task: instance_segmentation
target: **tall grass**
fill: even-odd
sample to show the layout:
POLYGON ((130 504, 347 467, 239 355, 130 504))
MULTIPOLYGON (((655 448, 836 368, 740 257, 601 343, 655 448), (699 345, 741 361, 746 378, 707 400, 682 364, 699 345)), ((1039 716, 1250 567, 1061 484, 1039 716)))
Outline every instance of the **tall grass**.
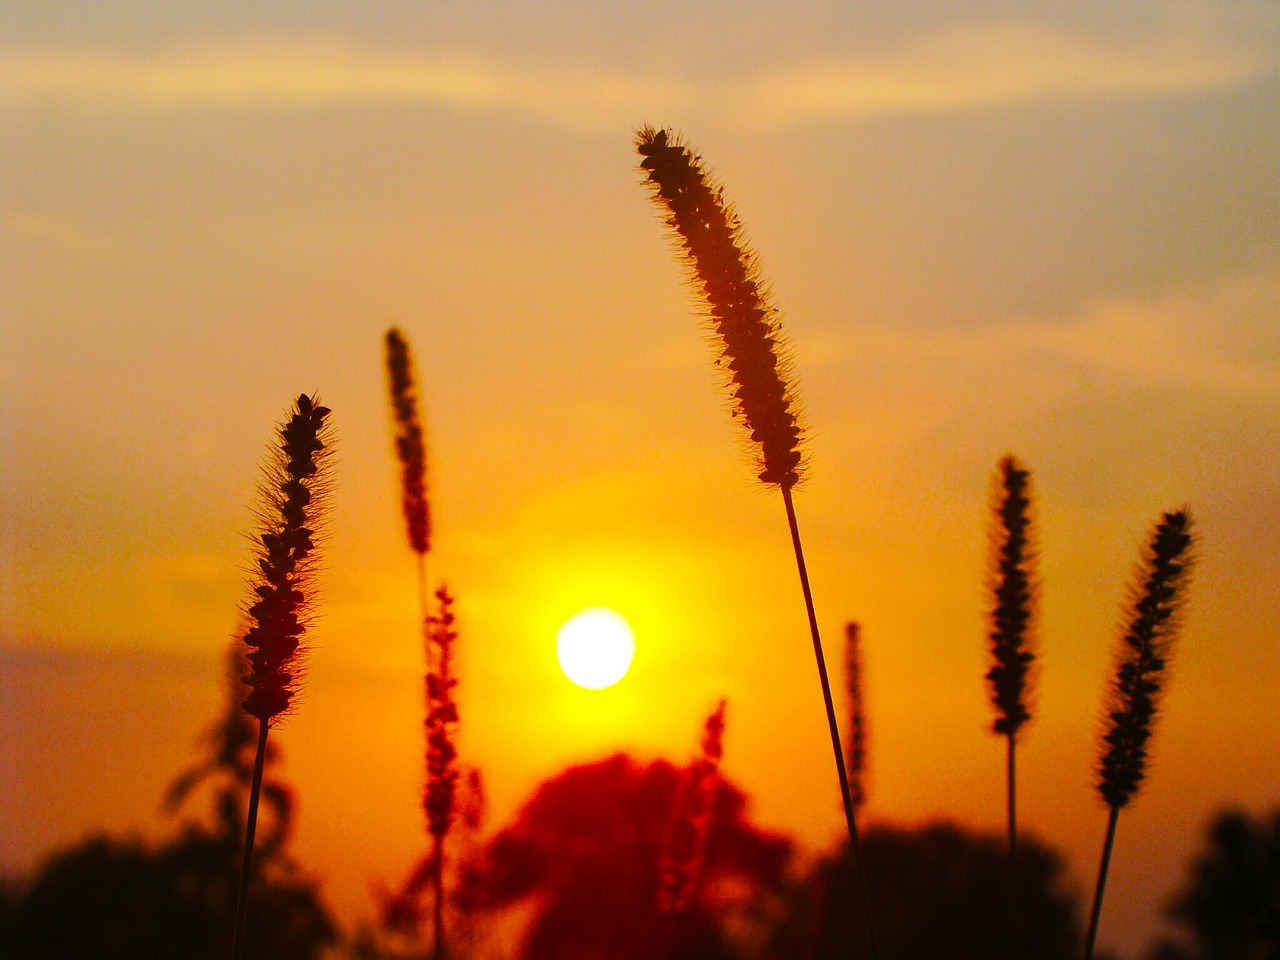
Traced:
POLYGON ((1010 860, 1016 861, 1016 748, 1018 731, 1032 718, 1029 708, 1029 674, 1035 659, 1033 648, 1037 583, 1036 567, 1037 553, 1030 511, 1030 472, 1009 455, 1000 461, 994 486, 990 535, 989 608, 991 666, 986 675, 992 703, 997 715, 993 723, 993 732, 1006 738, 1007 835, 1010 860))
POLYGON ((799 575, 826 714, 872 956, 879 955, 852 797, 792 494, 802 475, 801 429, 791 375, 788 350, 776 310, 770 303, 756 257, 745 241, 741 224, 699 157, 666 130, 645 127, 638 131, 636 144, 649 187, 681 251, 695 289, 718 341, 717 365, 722 369, 731 397, 731 415, 744 424, 756 455, 758 480, 781 491, 799 575))
POLYGON ((242 703, 245 712, 259 720, 258 739, 247 814, 243 861, 238 889, 232 948, 233 960, 241 958, 257 816, 269 728, 286 716, 293 702, 305 652, 304 640, 314 596, 316 541, 328 487, 329 410, 305 394, 298 396, 288 420, 277 428, 277 441, 267 459, 259 489, 258 518, 260 525, 255 544, 255 566, 250 581, 252 600, 245 609, 249 626, 243 637, 250 672, 243 678, 249 690, 242 703))
POLYGON ((1006 739, 1006 806, 1008 861, 1005 889, 1008 953, 1011 959, 1018 955, 1016 752, 1018 732, 1032 718, 1028 704, 1029 674, 1035 659, 1033 645, 1037 595, 1036 546, 1031 515, 1030 472, 1010 455, 999 461, 993 486, 989 540, 990 554, 988 577, 991 666, 986 675, 996 716, 992 731, 1006 739))
POLYGON ((1092 960, 1119 814, 1134 798, 1145 778, 1148 750, 1173 642, 1178 634, 1191 569, 1194 538, 1190 513, 1185 510, 1165 513, 1153 531, 1131 580, 1125 618, 1115 653, 1115 672, 1107 693, 1107 713, 1099 764, 1097 790, 1110 812, 1086 938, 1085 958, 1092 960))
POLYGON ((417 560, 419 603, 426 665, 424 682, 425 772, 423 803, 427 832, 433 843, 429 863, 433 902, 433 957, 437 960, 447 957, 443 914, 444 896, 444 844, 454 819, 458 772, 454 731, 459 718, 452 692, 457 683, 452 671, 452 650, 457 637, 452 597, 443 585, 435 593, 439 612, 431 615, 426 561, 430 550, 432 529, 430 505, 427 495, 427 455, 424 430, 420 415, 417 381, 411 348, 404 334, 394 326, 384 336, 386 373, 394 425, 394 446, 400 469, 401 506, 409 545, 417 560))
POLYGON ((429 614, 429 590, 426 566, 432 532, 430 507, 426 492, 427 463, 425 434, 420 417, 418 391, 412 354, 408 341, 398 328, 391 327, 384 336, 386 373, 395 429, 394 446, 400 469, 401 504, 409 546, 417 558, 420 619, 425 622, 429 614))

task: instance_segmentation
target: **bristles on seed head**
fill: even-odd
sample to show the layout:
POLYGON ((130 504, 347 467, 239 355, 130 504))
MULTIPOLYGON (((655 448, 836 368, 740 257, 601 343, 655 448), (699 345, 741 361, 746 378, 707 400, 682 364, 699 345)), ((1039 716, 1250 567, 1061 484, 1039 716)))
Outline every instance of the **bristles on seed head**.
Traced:
POLYGON ((1108 691, 1107 708, 1098 775, 1098 789, 1104 802, 1115 810, 1126 805, 1137 792, 1145 776, 1150 740, 1173 642, 1179 631, 1194 554, 1194 537, 1190 513, 1185 509, 1166 513, 1155 528, 1131 579, 1126 616, 1115 654, 1115 674, 1108 691))
POLYGON ((1027 702, 1029 674, 1034 661, 1033 651, 1036 601, 1038 584, 1036 571, 1037 549, 1031 512, 1031 474, 1013 456, 1006 456, 999 463, 993 485, 989 542, 991 552, 988 585, 990 597, 989 635, 992 664, 986 675, 993 705, 998 713, 992 729, 999 734, 1013 736, 1031 717, 1027 702))
POLYGON ((316 552, 328 490, 327 463, 330 451, 329 410, 305 394, 298 396, 288 419, 277 428, 278 440, 269 453, 259 491, 258 516, 261 528, 255 542, 256 565, 251 574, 251 599, 244 609, 249 625, 243 637, 249 669, 243 680, 250 689, 242 704, 247 713, 265 722, 283 717, 291 706, 300 676, 309 611, 314 599, 316 552))
POLYGON ((789 489, 802 479, 801 429, 790 374, 787 347, 755 257, 743 237, 741 223, 723 197, 723 191, 705 171, 701 159, 665 129, 641 128, 636 143, 648 185, 688 264, 691 283, 695 286, 720 345, 718 364, 724 370, 732 399, 731 415, 743 421, 756 448, 759 480, 789 489))

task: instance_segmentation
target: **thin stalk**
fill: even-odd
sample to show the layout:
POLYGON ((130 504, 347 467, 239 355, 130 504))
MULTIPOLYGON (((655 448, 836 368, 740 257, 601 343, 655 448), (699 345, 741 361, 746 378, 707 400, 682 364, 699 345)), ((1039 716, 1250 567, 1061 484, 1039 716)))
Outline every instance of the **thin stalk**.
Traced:
POLYGON ((232 949, 232 960, 240 960, 243 950, 249 883, 251 872, 257 816, 263 776, 269 725, 267 720, 259 719, 260 726, 247 814, 245 840, 241 874, 239 879, 232 949))
POLYGON ((1007 787, 1008 857, 1006 877, 1006 929, 1008 956, 1010 960, 1017 960, 1019 953, 1017 861, 1016 778, 1016 733, 1010 732, 1007 736, 1007 787))
POLYGON ((1085 960, 1092 960, 1094 952, 1107 876, 1114 843, 1120 807, 1111 806, 1107 831, 1094 895, 1085 947, 1085 960))
POLYGON ((854 808, 840 740, 838 724, 821 642, 811 590, 790 486, 784 484, 781 488, 807 612, 813 647, 824 701, 850 841, 856 881, 860 892, 865 922, 873 960, 879 960, 879 952, 864 863, 859 841, 854 808))
MULTIPOLYGON (((433 863, 431 877, 431 883, 433 895, 433 960, 444 960, 443 903, 443 836, 434 836, 433 863)), ((423 626, 425 638, 429 638, 431 625, 430 621, 428 583, 426 560, 426 553, 416 553, 420 622, 423 626)), ((430 653, 430 645, 429 641, 424 644, 425 669, 429 674, 433 668, 430 653)))
POLYGON ((434 889, 433 918, 433 960, 446 960, 444 944, 443 897, 443 835, 437 835, 434 839, 434 861, 432 879, 434 889))
POLYGON ((430 616, 429 605, 429 597, 426 554, 416 554, 417 562, 417 579, 420 617, 419 623, 426 625, 430 616))
POLYGON ((1011 872, 1015 865, 1017 857, 1016 797, 1016 745, 1015 734, 1011 733, 1007 735, 1007 811, 1008 853, 1011 872))

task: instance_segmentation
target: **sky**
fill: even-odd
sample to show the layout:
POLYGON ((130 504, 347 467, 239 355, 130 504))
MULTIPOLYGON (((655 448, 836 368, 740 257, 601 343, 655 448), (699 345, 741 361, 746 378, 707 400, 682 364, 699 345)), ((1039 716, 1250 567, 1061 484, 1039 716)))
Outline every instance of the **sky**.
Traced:
POLYGON ((94 828, 161 835, 158 799, 219 707, 223 653, 238 623, 257 475, 275 424, 301 391, 330 405, 338 442, 319 613, 302 705, 278 734, 301 805, 297 848, 347 920, 369 914, 369 883, 398 879, 420 851, 421 673, 415 570, 401 524, 381 353, 384 330, 398 324, 415 349, 427 425, 435 538, 428 570, 458 597, 462 756, 483 769, 495 829, 547 775, 618 750, 684 759, 719 697, 729 699, 724 772, 750 792, 759 823, 795 835, 809 856, 832 848, 843 826, 804 613, 778 494, 760 486, 711 364, 715 350, 636 164, 635 129, 668 125, 701 153, 737 208, 792 343, 810 470, 796 501, 829 659, 838 678, 843 623, 862 623, 870 733, 869 822, 920 823, 941 816, 995 831, 1003 814, 1003 758, 983 684, 987 507, 996 461, 1012 451, 1033 470, 1043 589, 1034 719, 1018 749, 1024 826, 1064 850, 1080 892, 1090 889, 1106 818, 1093 785, 1102 693, 1132 565, 1161 512, 1189 504, 1200 532, 1196 572, 1145 792, 1122 818, 1100 941, 1133 954, 1153 931, 1209 816, 1228 803, 1259 813, 1280 802, 1280 456, 1280 8, 1270 1, 1044 2, 527 4, 10 2, 0 4, 0 611, 0 868, 18 872, 94 828), (595 604, 617 608, 636 628, 636 664, 620 685, 596 692, 573 688, 555 666, 554 630, 573 613, 595 604))

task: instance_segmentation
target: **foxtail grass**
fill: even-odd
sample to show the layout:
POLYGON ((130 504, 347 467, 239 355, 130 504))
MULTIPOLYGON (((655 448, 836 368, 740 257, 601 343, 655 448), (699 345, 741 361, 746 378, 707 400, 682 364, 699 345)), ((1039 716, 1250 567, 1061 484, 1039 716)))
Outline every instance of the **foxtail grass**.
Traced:
POLYGON ((723 738, 727 702, 721 698, 717 707, 706 719, 700 754, 690 765, 679 787, 673 816, 659 869, 658 906, 663 912, 678 912, 687 909, 693 901, 705 859, 708 839, 713 821, 719 785, 718 768, 723 756, 723 738))
POLYGON ((1092 960, 1120 810, 1131 804, 1145 779, 1149 744, 1165 682, 1168 661, 1179 630, 1193 558, 1194 538, 1190 513, 1186 509, 1166 513, 1154 529, 1130 582, 1124 621, 1115 652, 1114 675, 1107 692, 1105 727, 1101 745, 1097 785, 1101 797, 1110 812, 1086 938, 1085 959, 1092 960))
POLYGON ((445 839, 454 821, 458 772, 456 764, 457 752, 453 733, 460 716, 452 693, 458 682, 452 671, 452 649, 457 637, 452 597, 442 585, 436 592, 439 612, 428 619, 427 648, 428 669, 425 679, 426 772, 423 803, 428 833, 433 841, 432 867, 434 960, 445 960, 443 864, 445 839))
POLYGON ((1019 730, 1032 718, 1028 704, 1030 672, 1035 659, 1033 648, 1038 581, 1036 571, 1037 551, 1031 514, 1031 472, 1010 455, 999 460, 993 485, 989 539, 990 557, 988 574, 990 667, 986 675, 992 704, 996 713, 992 731, 1006 740, 1006 801, 1008 852, 1006 887, 1006 920, 1010 960, 1018 954, 1016 771, 1016 749, 1019 730))
POLYGON ((861 630, 858 622, 848 622, 845 629, 846 643, 846 684, 850 699, 849 734, 846 750, 846 765, 851 797, 855 809, 860 809, 866 802, 866 776, 867 758, 866 715, 863 688, 863 658, 861 644, 861 630))
POLYGON ((246 821, 245 845, 237 897, 232 950, 233 960, 241 958, 257 816, 269 730, 286 716, 293 704, 306 650, 304 642, 314 595, 317 537, 321 525, 328 486, 327 462, 330 451, 329 409, 304 394, 297 397, 288 420, 277 428, 277 440, 265 464, 256 512, 260 527, 255 542, 255 563, 250 582, 252 599, 244 609, 249 626, 243 637, 249 670, 243 679, 249 689, 241 704, 246 713, 258 719, 258 739, 246 821))
POLYGON ((756 258, 744 238, 741 223, 724 198, 722 189, 707 173, 700 158, 668 131, 645 127, 638 131, 636 143, 646 181, 688 268, 689 279, 705 312, 718 344, 717 365, 721 368, 731 397, 730 415, 744 424, 755 457, 758 480, 781 491, 805 604, 859 887, 872 956, 878 960, 879 955, 853 803, 792 494, 803 474, 802 430, 790 371, 789 350, 756 258))
POLYGON ((400 468, 401 504, 408 542, 418 561, 418 583, 420 616, 424 622, 428 615, 429 595, 425 561, 431 545, 431 514, 427 495, 425 434, 419 412, 419 399, 412 353, 408 341, 398 328, 392 327, 385 333, 385 364, 393 418, 395 427, 394 446, 400 468))

